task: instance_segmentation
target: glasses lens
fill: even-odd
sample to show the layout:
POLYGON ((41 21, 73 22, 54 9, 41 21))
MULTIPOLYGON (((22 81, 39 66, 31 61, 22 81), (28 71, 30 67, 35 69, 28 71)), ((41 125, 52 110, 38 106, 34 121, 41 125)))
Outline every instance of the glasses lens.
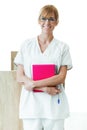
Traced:
POLYGON ((50 21, 55 21, 55 18, 51 17, 47 19, 50 21))
POLYGON ((41 21, 46 21, 47 19, 45 17, 41 17, 41 21))

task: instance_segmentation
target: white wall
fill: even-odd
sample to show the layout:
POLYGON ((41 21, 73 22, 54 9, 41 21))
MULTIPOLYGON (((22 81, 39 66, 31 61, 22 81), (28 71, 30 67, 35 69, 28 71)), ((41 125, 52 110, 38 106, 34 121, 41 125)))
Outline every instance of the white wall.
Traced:
POLYGON ((87 113, 77 113, 73 112, 75 113, 71 113, 70 118, 66 119, 65 122, 65 129, 63 130, 87 130, 87 113))
POLYGON ((5 70, 3 71, 10 70, 10 52, 19 49, 22 42, 28 38, 30 38, 36 36, 40 31, 39 24, 38 26, 37 20, 39 11, 42 6, 46 4, 54 4, 59 10, 60 17, 60 21, 58 27, 57 26, 54 32, 55 36, 55 37, 68 43, 70 47, 70 51, 72 56, 73 65, 73 69, 69 72, 68 73, 66 83, 66 92, 69 100, 70 108, 71 112, 87 112, 87 100, 86 102, 87 96, 87 88, 86 77, 87 69, 86 65, 87 65, 86 59, 87 52, 86 48, 87 38, 86 39, 87 31, 87 18, 86 20, 87 15, 86 0, 71 0, 73 1, 67 0, 31 0, 33 1, 25 0, 4 0, 0 1, 0 52, 0 71, 5 70))

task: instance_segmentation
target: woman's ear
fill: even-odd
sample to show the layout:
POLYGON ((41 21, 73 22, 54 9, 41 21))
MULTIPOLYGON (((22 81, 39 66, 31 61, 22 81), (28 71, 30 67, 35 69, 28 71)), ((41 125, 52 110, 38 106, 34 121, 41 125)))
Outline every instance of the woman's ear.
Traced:
POLYGON ((56 21, 56 27, 59 23, 59 20, 56 21))
POLYGON ((40 20, 38 18, 38 24, 40 24, 40 20))
POLYGON ((40 21, 38 19, 38 24, 40 24, 40 21))

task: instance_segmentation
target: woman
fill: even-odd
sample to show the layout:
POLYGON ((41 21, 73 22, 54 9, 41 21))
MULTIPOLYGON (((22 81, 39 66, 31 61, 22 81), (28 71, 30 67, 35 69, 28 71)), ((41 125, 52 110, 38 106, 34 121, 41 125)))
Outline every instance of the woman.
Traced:
POLYGON ((17 79, 18 83, 22 84, 22 89, 20 101, 20 116, 23 120, 23 124, 24 130, 42 130, 43 127, 44 129, 45 130, 63 130, 64 128, 64 119, 69 116, 69 108, 67 98, 65 93, 63 84, 64 84, 66 76, 68 70, 72 68, 71 55, 70 57, 69 49, 68 45, 54 38, 53 32, 54 28, 58 25, 59 20, 59 16, 58 11, 56 7, 52 5, 47 5, 43 7, 42 7, 38 18, 38 22, 41 28, 41 33, 35 38, 30 39, 25 41, 22 45, 20 50, 17 55, 14 62, 18 66, 17 69, 17 79), (50 64, 55 64, 56 68, 56 75, 43 79, 39 80, 33 80, 32 77, 32 66, 33 64, 37 65, 38 64, 45 64, 43 65, 50 64), (41 90, 44 92, 35 92, 36 89, 41 90))

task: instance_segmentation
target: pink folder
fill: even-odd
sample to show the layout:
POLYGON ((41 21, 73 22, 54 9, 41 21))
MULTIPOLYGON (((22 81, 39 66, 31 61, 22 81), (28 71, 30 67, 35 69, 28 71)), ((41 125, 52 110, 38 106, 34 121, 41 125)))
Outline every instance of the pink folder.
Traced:
MULTIPOLYGON (((43 79, 48 78, 55 75, 56 69, 56 68, 55 64, 35 64, 33 65, 32 66, 32 72, 33 80, 39 80, 43 79)), ((41 90, 35 90, 37 89, 33 90, 35 92, 44 92, 41 90)))

